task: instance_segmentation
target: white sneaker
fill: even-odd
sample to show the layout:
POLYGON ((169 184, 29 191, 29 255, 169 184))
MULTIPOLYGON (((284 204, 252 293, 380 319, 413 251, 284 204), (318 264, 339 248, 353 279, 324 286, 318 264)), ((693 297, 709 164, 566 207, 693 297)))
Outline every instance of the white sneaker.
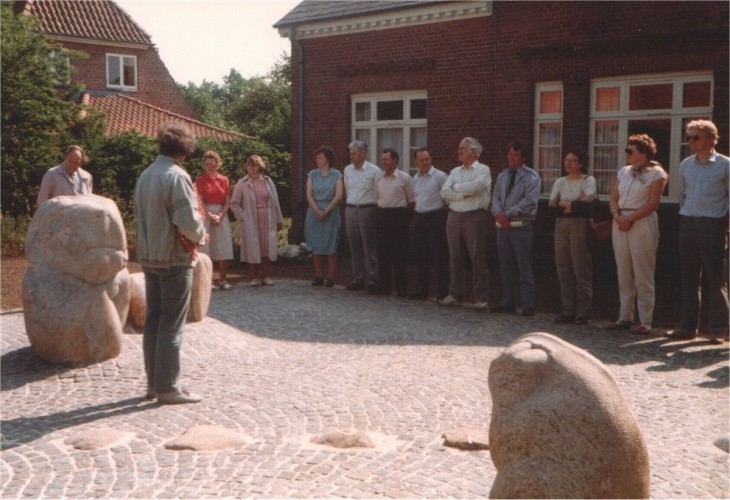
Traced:
POLYGON ((443 299, 438 301, 439 304, 443 306, 456 306, 461 304, 460 301, 459 301, 449 294, 448 296, 443 299))
POLYGON ((490 308, 489 307, 488 302, 484 301, 483 301, 472 303, 470 307, 474 309, 482 310, 490 308))
POLYGON ((226 281, 224 281, 220 283, 219 288, 222 290, 228 291, 232 289, 232 286, 226 281))
POLYGON ((263 280, 263 284, 269 286, 274 285, 274 280, 269 277, 267 277, 263 280))
POLYGON ((253 279, 250 283, 251 286, 256 287, 260 286, 261 285, 261 281, 258 279, 253 279))

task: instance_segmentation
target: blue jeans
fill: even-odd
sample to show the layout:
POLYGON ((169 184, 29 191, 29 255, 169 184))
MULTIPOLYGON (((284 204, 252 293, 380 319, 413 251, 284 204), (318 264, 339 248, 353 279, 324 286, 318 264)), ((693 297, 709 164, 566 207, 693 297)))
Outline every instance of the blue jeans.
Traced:
POLYGON ((144 329, 143 344, 144 358, 148 389, 159 393, 163 393, 181 390, 178 380, 180 372, 180 349, 182 342, 182 332, 188 312, 192 286, 192 266, 175 266, 167 268, 158 268, 144 267, 147 308, 147 315, 144 329))
POLYGON ((523 309, 535 309, 535 284, 532 263, 532 253, 533 231, 532 224, 525 225, 527 226, 505 229, 497 229, 496 236, 501 278, 503 288, 500 306, 507 308, 514 308, 518 290, 521 297, 523 309))

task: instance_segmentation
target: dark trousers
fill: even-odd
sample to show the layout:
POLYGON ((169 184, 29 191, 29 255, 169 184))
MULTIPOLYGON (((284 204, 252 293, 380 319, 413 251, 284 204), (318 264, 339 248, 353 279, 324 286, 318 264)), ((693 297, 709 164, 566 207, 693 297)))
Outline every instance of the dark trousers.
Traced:
POLYGON ((704 278, 707 296, 702 298, 709 311, 709 322, 710 332, 716 334, 728 332, 728 298, 724 272, 727 220, 723 218, 692 217, 682 216, 680 220, 679 239, 679 250, 682 286, 683 305, 681 327, 688 330, 693 331, 698 327, 700 310, 700 290, 702 279, 704 278))
POLYGON ((394 285, 397 293, 402 295, 406 293, 407 286, 408 229, 410 212, 407 207, 401 208, 377 208, 377 243, 378 267, 380 274, 380 285, 382 290, 389 293, 394 285))
POLYGON ((435 270, 436 295, 437 299, 442 299, 448 295, 449 275, 448 246, 446 236, 446 226, 447 212, 441 209, 423 213, 415 213, 411 224, 410 247, 413 253, 416 267, 415 282, 412 287, 411 292, 415 295, 427 296, 430 290, 431 276, 431 268, 435 270))

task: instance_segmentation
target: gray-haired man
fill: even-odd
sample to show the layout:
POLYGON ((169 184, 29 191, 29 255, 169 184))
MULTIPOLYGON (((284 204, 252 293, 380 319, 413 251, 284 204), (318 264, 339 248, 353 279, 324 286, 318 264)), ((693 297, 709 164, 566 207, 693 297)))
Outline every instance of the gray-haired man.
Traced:
POLYGON ((347 286, 347 290, 360 290, 366 287, 370 293, 379 293, 380 288, 376 240, 377 220, 375 182, 377 176, 381 173, 381 169, 367 160, 368 145, 364 141, 355 140, 349 146, 349 152, 351 163, 344 168, 344 185, 346 192, 345 224, 352 265, 353 281, 347 286))

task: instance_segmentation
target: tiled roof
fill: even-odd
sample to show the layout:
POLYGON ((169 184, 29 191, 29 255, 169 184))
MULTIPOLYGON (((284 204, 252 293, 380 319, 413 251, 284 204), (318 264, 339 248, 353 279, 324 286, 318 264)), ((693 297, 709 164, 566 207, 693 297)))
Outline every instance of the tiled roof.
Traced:
POLYGON ((232 141, 248 137, 246 135, 229 131, 194 120, 151 105, 123 94, 106 94, 98 95, 87 93, 82 96, 82 103, 103 113, 106 117, 106 135, 114 135, 130 130, 135 130, 144 135, 155 138, 161 125, 173 121, 180 121, 185 123, 197 137, 210 137, 228 141, 232 141))
POLYGON ((40 27, 42 31, 48 35, 52 35, 91 40, 99 40, 139 44, 152 45, 151 37, 120 7, 111 0, 28 0, 23 2, 19 2, 15 9, 32 15, 41 21, 40 27))
POLYGON ((332 1, 310 0, 303 0, 273 26, 277 28, 308 22, 347 18, 367 15, 389 11, 423 7, 425 5, 440 3, 446 0, 433 0, 429 1, 415 0, 398 1, 394 0, 372 0, 350 1, 336 0, 332 1))

